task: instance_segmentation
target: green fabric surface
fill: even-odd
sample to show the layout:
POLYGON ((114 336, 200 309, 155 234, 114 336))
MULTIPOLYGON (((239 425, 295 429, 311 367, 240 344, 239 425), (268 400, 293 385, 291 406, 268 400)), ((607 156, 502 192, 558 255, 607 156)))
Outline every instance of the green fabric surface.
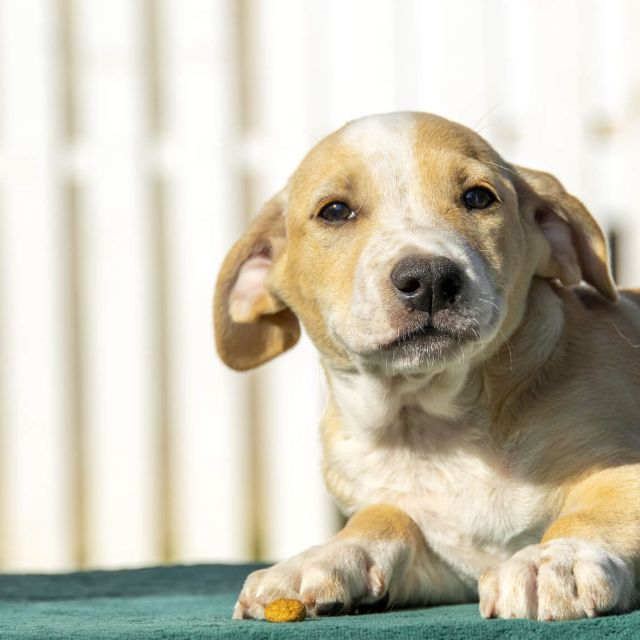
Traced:
POLYGON ((352 616, 312 619, 299 623, 274 624, 261 621, 234 621, 230 619, 231 611, 244 577, 258 566, 201 565, 165 567, 111 572, 84 572, 62 575, 0 575, 0 638, 57 638, 71 640, 77 638, 155 638, 188 639, 211 638, 287 638, 412 639, 557 638, 640 638, 640 612, 579 621, 542 623, 519 620, 482 620, 475 604, 436 607, 352 616))

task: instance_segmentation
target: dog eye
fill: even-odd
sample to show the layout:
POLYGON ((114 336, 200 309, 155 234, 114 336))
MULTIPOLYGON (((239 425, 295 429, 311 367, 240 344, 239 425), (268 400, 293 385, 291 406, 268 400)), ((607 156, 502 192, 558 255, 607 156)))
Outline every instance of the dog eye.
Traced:
POLYGON ((463 198, 465 205, 470 209, 484 209, 493 203, 496 199, 492 192, 487 189, 478 187, 479 188, 472 188, 464 193, 463 198))
POLYGON ((337 224, 345 222, 355 217, 355 212, 346 204, 342 202, 333 202, 324 206, 317 215, 325 221, 332 224, 337 224))

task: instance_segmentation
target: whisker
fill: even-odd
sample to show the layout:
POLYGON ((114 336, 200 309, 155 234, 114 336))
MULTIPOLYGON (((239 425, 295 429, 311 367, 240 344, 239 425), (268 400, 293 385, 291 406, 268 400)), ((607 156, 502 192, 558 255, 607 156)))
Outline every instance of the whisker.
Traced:
POLYGON ((491 164, 500 168, 512 174, 517 177, 522 178, 522 176, 515 170, 507 166, 494 162, 488 160, 484 160, 489 164, 491 164))

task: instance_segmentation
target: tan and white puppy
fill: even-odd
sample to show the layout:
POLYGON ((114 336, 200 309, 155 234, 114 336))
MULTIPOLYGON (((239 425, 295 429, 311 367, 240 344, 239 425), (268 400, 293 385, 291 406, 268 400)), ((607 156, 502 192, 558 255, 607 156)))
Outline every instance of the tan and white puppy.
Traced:
POLYGON ((215 304, 216 345, 223 360, 238 371, 255 367, 296 344, 301 321, 319 351, 331 392, 321 426, 326 484, 350 521, 331 541, 248 577, 235 608, 234 618, 262 618, 265 603, 282 596, 302 599, 311 615, 337 614, 376 607, 479 601, 482 616, 560 620, 630 609, 636 604, 640 549, 640 291, 617 291, 611 277, 604 235, 582 204, 549 175, 509 165, 474 131, 430 114, 398 113, 368 117, 348 124, 313 147, 285 186, 266 206, 226 258, 218 280, 215 304))

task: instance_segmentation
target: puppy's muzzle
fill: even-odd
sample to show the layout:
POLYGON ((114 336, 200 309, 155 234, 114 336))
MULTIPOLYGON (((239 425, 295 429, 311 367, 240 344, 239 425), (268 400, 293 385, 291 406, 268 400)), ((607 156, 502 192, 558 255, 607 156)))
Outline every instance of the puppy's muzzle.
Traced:
POLYGON ((434 257, 413 255, 406 257, 399 261, 391 271, 390 278, 397 294, 412 310, 422 311, 432 314, 450 307, 455 303, 461 294, 463 283, 462 274, 456 263, 445 257, 438 256, 434 257))

